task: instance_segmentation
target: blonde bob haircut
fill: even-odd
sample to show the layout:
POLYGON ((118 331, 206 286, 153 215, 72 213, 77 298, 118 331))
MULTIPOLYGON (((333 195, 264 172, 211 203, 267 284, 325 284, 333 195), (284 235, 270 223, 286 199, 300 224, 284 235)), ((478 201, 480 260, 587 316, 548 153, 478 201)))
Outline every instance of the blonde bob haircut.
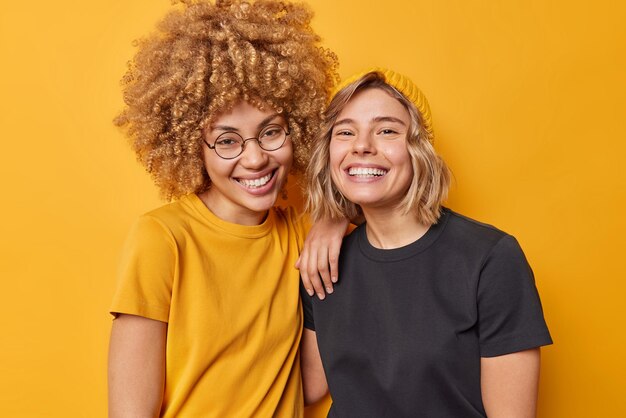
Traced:
POLYGON ((245 1, 241 0, 184 0, 173 3, 181 3, 158 24, 156 33, 137 42, 138 49, 122 81, 123 95, 126 106, 115 120, 116 124, 124 128, 138 159, 150 174, 164 197, 169 199, 192 193, 200 193, 208 189, 211 183, 205 168, 202 152, 204 131, 216 117, 230 110, 238 102, 243 100, 262 110, 272 110, 283 116, 288 126, 294 151, 293 171, 304 171, 313 140, 317 136, 330 91, 338 79, 336 54, 320 46, 320 38, 309 26, 313 15, 310 8, 303 4, 272 0, 245 1))
MULTIPOLYGON (((386 82, 385 74, 374 71, 366 74, 339 90, 332 99, 327 109, 321 132, 313 148, 311 160, 308 166, 306 179, 307 189, 306 209, 311 213, 314 220, 325 218, 345 218, 354 219, 362 214, 361 209, 355 204, 351 202, 337 189, 332 180, 329 164, 330 146, 334 125, 340 113, 355 94, 366 89, 381 89, 397 99, 406 109, 410 116, 410 124, 407 134, 407 147, 411 160, 413 172, 412 180, 405 197, 400 204, 404 214, 415 213, 420 222, 427 225, 435 224, 440 217, 442 204, 447 196, 451 179, 451 173, 444 161, 435 151, 432 143, 434 139, 431 127, 425 130, 423 117, 414 104, 394 87, 386 82)), ((386 69, 386 74, 392 73, 386 69)))

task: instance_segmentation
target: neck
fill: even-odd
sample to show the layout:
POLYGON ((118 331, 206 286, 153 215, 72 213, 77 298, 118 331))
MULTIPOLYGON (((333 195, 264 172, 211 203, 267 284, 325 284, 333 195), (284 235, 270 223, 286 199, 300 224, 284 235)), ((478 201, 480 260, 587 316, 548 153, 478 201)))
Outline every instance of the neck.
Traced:
POLYGON ((211 189, 197 195, 207 207, 214 215, 223 220, 231 223, 248 226, 260 225, 267 218, 268 211, 260 212, 241 210, 227 206, 222 205, 218 199, 215 199, 214 195, 210 193, 211 189))
POLYGON ((372 246, 382 249, 393 249, 408 245, 422 237, 428 230, 431 225, 426 225, 420 222, 415 213, 402 214, 400 210, 389 210, 389 208, 374 209, 363 209, 364 216, 366 220, 366 228, 368 240, 372 246))

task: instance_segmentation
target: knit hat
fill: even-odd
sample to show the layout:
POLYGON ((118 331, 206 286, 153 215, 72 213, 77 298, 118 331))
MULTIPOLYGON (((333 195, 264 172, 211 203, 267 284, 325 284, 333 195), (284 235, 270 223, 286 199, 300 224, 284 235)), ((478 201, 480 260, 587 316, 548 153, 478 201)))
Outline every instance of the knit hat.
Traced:
POLYGON ((366 75, 372 73, 376 73, 380 75, 386 83, 393 87, 405 96, 411 102, 415 105, 423 120, 424 129, 428 134, 429 142, 434 143, 434 135, 431 112, 427 99, 420 89, 407 77, 391 70, 379 67, 375 67, 359 73, 347 78, 337 85, 331 95, 331 100, 340 91, 349 85, 357 81, 366 75))

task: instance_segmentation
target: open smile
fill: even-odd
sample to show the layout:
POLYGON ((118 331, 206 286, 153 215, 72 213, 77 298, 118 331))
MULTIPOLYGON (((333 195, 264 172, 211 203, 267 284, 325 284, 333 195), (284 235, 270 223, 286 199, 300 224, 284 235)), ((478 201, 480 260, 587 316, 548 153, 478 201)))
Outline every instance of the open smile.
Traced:
POLYGON ((348 175, 352 177, 365 178, 370 178, 381 177, 387 174, 388 170, 376 167, 350 167, 347 171, 348 175))
POLYGON ((271 181, 275 174, 277 170, 273 170, 273 171, 267 174, 260 177, 254 178, 234 178, 239 184, 248 189, 259 189, 267 185, 271 181))

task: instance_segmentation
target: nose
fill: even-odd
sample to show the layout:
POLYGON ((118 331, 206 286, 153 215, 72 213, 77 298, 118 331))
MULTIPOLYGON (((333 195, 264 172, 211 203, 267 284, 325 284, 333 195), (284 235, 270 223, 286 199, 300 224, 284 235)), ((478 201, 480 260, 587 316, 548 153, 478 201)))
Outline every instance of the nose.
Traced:
POLYGON ((254 169, 262 167, 266 165, 269 157, 266 151, 263 150, 256 139, 249 139, 244 142, 244 149, 242 153, 241 160, 242 164, 247 168, 250 168, 254 169))
POLYGON ((371 133, 363 133, 355 136, 353 143, 353 153, 358 154, 371 154, 375 153, 375 148, 373 142, 374 138, 373 138, 371 133))

